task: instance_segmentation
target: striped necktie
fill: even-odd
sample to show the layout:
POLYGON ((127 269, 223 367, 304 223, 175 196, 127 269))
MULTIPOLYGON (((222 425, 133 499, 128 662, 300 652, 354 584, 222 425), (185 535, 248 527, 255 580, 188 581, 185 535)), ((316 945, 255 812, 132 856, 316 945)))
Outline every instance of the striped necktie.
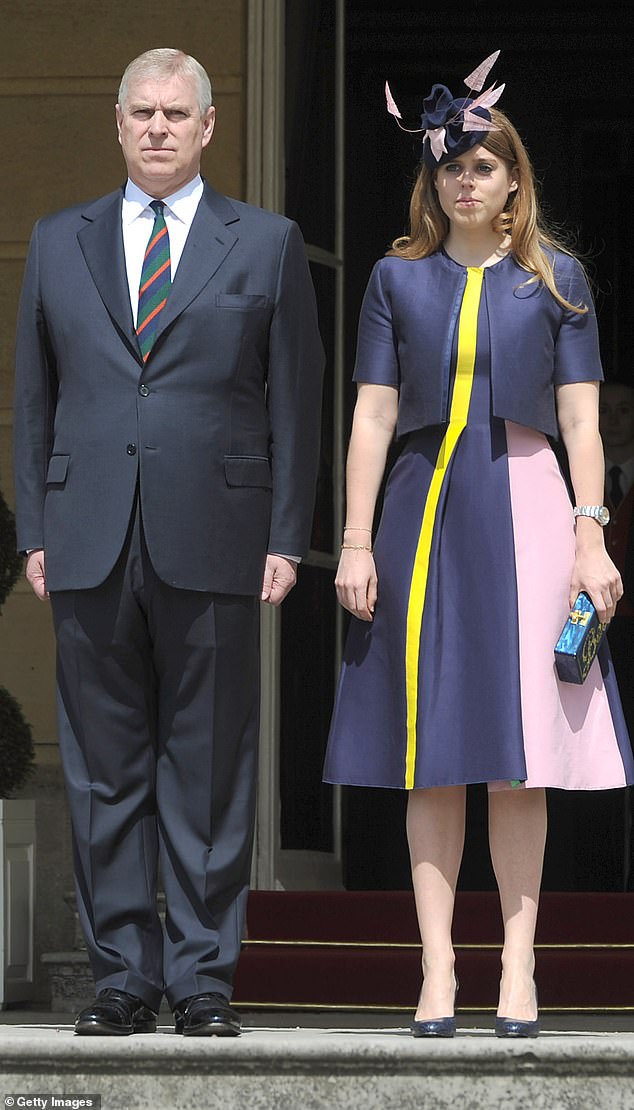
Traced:
POLYGON ((150 205, 155 214, 154 223, 144 257, 140 285, 136 329, 144 364, 150 353, 158 330, 161 313, 166 303, 171 286, 171 265, 169 236, 164 217, 164 202, 154 200, 150 205))

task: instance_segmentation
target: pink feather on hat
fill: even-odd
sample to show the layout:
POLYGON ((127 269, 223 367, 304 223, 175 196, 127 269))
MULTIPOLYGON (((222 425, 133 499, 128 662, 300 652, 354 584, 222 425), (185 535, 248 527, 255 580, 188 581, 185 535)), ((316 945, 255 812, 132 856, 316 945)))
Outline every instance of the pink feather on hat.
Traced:
POLYGON ((473 72, 464 79, 465 84, 469 90, 481 91, 490 71, 500 54, 500 50, 497 50, 486 58, 473 72))
MULTIPOLYGON (((469 91, 480 92, 479 96, 467 105, 454 109, 455 114, 439 126, 432 128, 408 129, 401 122, 402 116, 394 99, 387 81, 385 83, 385 91, 387 110, 396 120, 400 129, 410 134, 422 134, 429 142, 429 146, 437 163, 441 160, 443 154, 447 153, 447 135, 446 126, 460 121, 463 132, 487 132, 499 129, 491 120, 484 118, 474 110, 479 108, 487 110, 498 101, 505 88, 504 83, 498 87, 494 84, 484 92, 481 91, 489 73, 501 52, 497 50, 491 54, 482 62, 463 80, 469 91)), ((451 96, 448 90, 444 90, 446 94, 451 96)), ((435 85, 434 89, 444 87, 435 85)), ((456 106, 461 102, 455 101, 456 106)))

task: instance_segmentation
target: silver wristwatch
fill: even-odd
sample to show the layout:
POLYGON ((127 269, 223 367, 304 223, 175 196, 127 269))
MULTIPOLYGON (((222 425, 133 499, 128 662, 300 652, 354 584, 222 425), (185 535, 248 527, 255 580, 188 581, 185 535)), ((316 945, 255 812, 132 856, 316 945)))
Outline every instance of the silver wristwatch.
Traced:
POLYGON ((576 518, 580 516, 589 517, 597 521, 603 528, 610 522, 610 512, 606 506, 588 505, 576 506, 573 509, 573 516, 576 518))

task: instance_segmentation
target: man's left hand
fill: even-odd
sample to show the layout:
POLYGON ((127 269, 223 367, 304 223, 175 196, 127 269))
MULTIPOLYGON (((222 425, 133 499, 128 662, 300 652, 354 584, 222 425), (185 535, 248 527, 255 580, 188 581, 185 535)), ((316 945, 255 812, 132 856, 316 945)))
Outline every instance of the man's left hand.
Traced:
POLYGON ((268 554, 267 556, 261 596, 261 600, 276 606, 280 604, 296 583, 297 575, 297 568, 294 562, 280 555, 268 554))

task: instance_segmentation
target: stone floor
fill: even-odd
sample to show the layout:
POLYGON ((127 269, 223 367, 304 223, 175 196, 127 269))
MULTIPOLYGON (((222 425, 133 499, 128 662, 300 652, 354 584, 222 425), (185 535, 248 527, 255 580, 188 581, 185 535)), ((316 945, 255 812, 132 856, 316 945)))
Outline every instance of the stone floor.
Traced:
MULTIPOLYGON (((260 1029, 325 1029, 330 1028, 367 1029, 406 1029, 410 1015, 402 1011, 292 1010, 246 1010, 240 1009, 243 1025, 252 1031, 260 1029)), ((540 1013, 542 1032, 568 1034, 634 1033, 634 1006, 630 1012, 596 1013, 568 1012, 540 1013)), ((53 1026, 63 1029, 72 1027, 73 1015, 67 1012, 55 1013, 26 1005, 0 1010, 0 1038, 3 1033, 3 1026, 45 1027, 53 1026)), ((461 1030, 478 1030, 481 1034, 493 1029, 494 1014, 460 1012, 458 1008, 458 1023, 461 1030)), ((170 1032, 170 1012, 164 1003, 159 1020, 161 1032, 170 1032)))
POLYGON ((69 1016, 12 1010, 0 1015, 0 1105, 49 1107, 32 1100, 56 1094, 59 1105, 79 1106, 82 1098, 99 1094, 101 1110, 194 1110, 219 1107, 234 1110, 453 1110, 634 1110, 634 1015, 543 1015, 543 1035, 532 1041, 499 1041, 492 1034, 492 1015, 459 1015, 457 1038, 446 1041, 419 1041, 410 1037, 404 1014, 245 1013, 243 1036, 233 1039, 175 1037, 167 1014, 161 1014, 159 1034, 119 1038, 74 1038, 69 1016))

